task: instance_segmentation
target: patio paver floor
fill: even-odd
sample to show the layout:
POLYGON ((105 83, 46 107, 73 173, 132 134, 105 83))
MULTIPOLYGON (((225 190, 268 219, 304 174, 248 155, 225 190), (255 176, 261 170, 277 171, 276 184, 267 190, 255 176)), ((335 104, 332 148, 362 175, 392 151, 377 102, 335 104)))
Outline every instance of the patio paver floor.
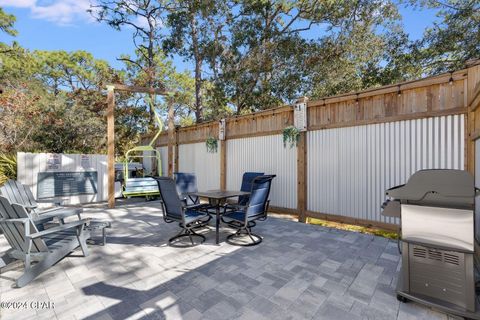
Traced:
MULTIPOLYGON (((380 237, 304 224, 271 217, 267 221, 258 223, 255 232, 263 236, 265 241, 255 247, 234 247, 223 242, 230 229, 222 228, 221 245, 214 245, 214 229, 206 230, 207 241, 203 245, 184 249, 169 247, 166 240, 180 230, 175 223, 168 224, 163 221, 157 201, 123 206, 112 210, 100 208, 86 208, 84 216, 112 220, 106 246, 90 246, 90 256, 83 258, 79 249, 43 274, 28 286, 18 289, 12 289, 13 279, 19 276, 20 264, 0 274, 0 301, 28 301, 54 302, 54 309, 37 310, 29 307, 16 310, 0 308, 1 319, 238 319, 448 319, 446 315, 413 303, 401 304, 396 300, 394 291, 400 260, 395 242, 380 237)), ((8 248, 6 241, 0 236, 0 253, 8 248)))

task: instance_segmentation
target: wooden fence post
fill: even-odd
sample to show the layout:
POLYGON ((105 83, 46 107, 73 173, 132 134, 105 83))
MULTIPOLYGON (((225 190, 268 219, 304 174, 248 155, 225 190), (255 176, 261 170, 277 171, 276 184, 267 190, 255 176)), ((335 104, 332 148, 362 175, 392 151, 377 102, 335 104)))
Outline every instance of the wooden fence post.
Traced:
POLYGON ((168 101, 168 176, 173 178, 174 155, 175 136, 174 113, 173 102, 173 98, 169 96, 168 101))
MULTIPOLYGON (((480 106, 480 69, 477 64, 468 68, 467 73, 466 87, 465 88, 467 113, 465 119, 466 119, 465 150, 466 148, 465 157, 465 169, 475 176, 475 167, 476 157, 475 142, 479 137, 479 133, 476 129, 476 123, 479 121, 477 113, 480 106)), ((477 180, 475 184, 479 184, 477 180)))
POLYGON ((108 181, 108 208, 115 208, 115 151, 114 142, 115 144, 114 121, 115 97, 114 86, 107 86, 107 159, 108 181))
POLYGON ((221 119, 218 123, 218 138, 220 141, 220 189, 222 190, 226 190, 226 175, 227 149, 226 151, 227 146, 226 141, 227 137, 226 126, 226 119, 221 119))
POLYGON ((472 107, 469 107, 467 112, 465 116, 466 123, 465 141, 465 169, 475 176, 475 140, 473 136, 475 125, 475 112, 470 111, 472 107))
POLYGON ((173 167, 174 172, 179 172, 179 131, 177 126, 175 129, 175 140, 174 165, 174 169, 173 167))
POLYGON ((226 151, 227 145, 225 140, 220 140, 220 189, 222 190, 226 190, 226 169, 227 155, 226 151))
MULTIPOLYGON (((307 144, 306 137, 307 139, 306 131, 301 131, 299 140, 297 146, 297 199, 298 221, 304 223, 306 222, 307 200, 307 144)), ((297 100, 296 103, 303 103, 307 104, 308 100, 307 96, 297 100)), ((304 112, 307 114, 307 111, 304 112)))

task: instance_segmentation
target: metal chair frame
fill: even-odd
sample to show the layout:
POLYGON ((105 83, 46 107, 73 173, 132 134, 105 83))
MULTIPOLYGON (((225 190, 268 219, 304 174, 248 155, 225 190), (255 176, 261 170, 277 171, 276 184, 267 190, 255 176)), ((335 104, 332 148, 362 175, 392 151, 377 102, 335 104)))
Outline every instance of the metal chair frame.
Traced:
POLYGON ((190 238, 191 246, 197 245, 192 238, 199 237, 201 240, 199 244, 203 243, 206 239, 203 235, 196 233, 193 229, 198 227, 197 222, 208 215, 204 205, 189 206, 185 206, 177 194, 174 180, 168 177, 156 177, 160 193, 162 199, 161 203, 163 211, 163 218, 167 223, 178 222, 181 229, 179 233, 169 239, 168 241, 171 246, 184 247, 190 247, 190 245, 186 245, 180 246, 175 244, 176 240, 186 237, 190 238), (167 196, 175 196, 177 199, 172 199, 174 203, 181 210, 180 217, 169 213, 168 205, 164 198, 167 196), (197 217, 192 217, 187 224, 186 215, 187 210, 193 210, 204 214, 197 217), (170 183, 170 186, 175 192, 170 191, 171 195, 166 193, 170 192, 162 187, 162 183, 170 183))
POLYGON ((267 182, 269 184, 267 193, 266 193, 262 211, 254 215, 250 216, 248 214, 248 209, 251 204, 252 196, 249 199, 247 205, 243 206, 235 205, 228 205, 224 207, 224 217, 228 219, 233 219, 230 221, 226 221, 227 225, 238 230, 233 234, 226 237, 226 242, 232 245, 243 246, 252 246, 260 244, 263 240, 262 237, 252 232, 252 227, 256 226, 256 220, 260 220, 262 221, 266 219, 268 214, 269 202, 268 198, 270 193, 272 180, 277 175, 265 175, 257 177, 253 180, 251 190, 251 195, 255 193, 255 185, 259 183, 263 183, 267 182), (236 212, 237 210, 245 213, 243 222, 233 217, 229 217, 228 213, 236 212), (238 238, 246 235, 253 241, 246 244, 241 244, 231 240, 238 238))

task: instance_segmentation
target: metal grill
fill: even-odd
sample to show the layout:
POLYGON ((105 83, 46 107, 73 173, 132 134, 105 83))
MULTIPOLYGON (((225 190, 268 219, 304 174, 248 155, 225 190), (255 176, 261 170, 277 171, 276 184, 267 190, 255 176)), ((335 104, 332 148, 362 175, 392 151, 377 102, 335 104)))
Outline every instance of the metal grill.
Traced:
POLYGON ((406 184, 389 189, 386 193, 389 198, 384 205, 384 214, 401 218, 402 258, 401 279, 398 283, 397 292, 400 301, 412 300, 439 308, 449 313, 469 318, 480 319, 480 314, 476 311, 474 264, 475 245, 474 234, 474 201, 476 193, 473 177, 467 172, 460 170, 441 170, 422 170, 412 175, 406 184))

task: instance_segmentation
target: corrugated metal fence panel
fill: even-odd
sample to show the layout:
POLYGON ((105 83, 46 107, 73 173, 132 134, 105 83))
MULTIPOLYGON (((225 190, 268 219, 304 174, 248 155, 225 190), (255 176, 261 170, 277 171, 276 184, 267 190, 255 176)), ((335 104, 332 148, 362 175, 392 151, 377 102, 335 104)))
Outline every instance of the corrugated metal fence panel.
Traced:
MULTIPOLYGON (((162 171, 162 176, 167 176, 168 174, 168 147, 164 146, 165 147, 160 147, 156 149, 159 150, 160 154, 162 171)), ((175 153, 175 150, 174 151, 175 153)))
POLYGON ((394 219, 382 217, 380 213, 380 206, 385 198, 384 194, 386 189, 406 182, 412 173, 422 169, 439 168, 464 169, 464 115, 453 115, 440 117, 367 125, 363 126, 312 131, 307 133, 308 197, 308 210, 368 220, 390 223, 398 223, 394 219))
POLYGON ((227 189, 236 190, 240 188, 243 173, 248 171, 253 172, 258 171, 277 175, 273 182, 270 198, 272 206, 288 208, 297 208, 297 148, 284 148, 281 135, 270 135, 266 136, 227 140, 227 189))
POLYGON ((203 143, 185 144, 179 145, 179 169, 176 171, 183 172, 188 172, 195 173, 197 177, 197 183, 199 191, 211 190, 220 188, 220 150, 215 153, 208 153, 206 150, 206 145, 203 143))
MULTIPOLYGON (((167 176, 168 174, 168 147, 157 147, 156 150, 161 153, 160 154, 162 172, 161 176, 167 176)), ((156 160, 155 158, 144 158, 142 159, 142 163, 147 173, 152 172, 152 169, 155 164, 156 160)), ((153 156, 153 152, 148 151, 143 153, 144 156, 153 156)))
MULTIPOLYGON (((480 139, 475 140, 475 185, 478 189, 480 186, 480 139)), ((475 233, 476 240, 480 242, 480 196, 476 196, 475 207, 475 229, 476 235, 475 233)))

